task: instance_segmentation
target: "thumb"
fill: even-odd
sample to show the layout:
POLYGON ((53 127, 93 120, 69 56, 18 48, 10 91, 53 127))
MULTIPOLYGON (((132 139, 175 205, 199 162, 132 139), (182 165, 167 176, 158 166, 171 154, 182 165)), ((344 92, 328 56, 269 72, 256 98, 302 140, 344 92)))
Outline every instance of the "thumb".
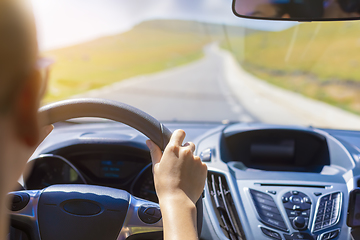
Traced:
POLYGON ((146 144, 148 147, 149 148, 152 160, 153 166, 158 163, 160 162, 162 156, 162 152, 158 146, 152 141, 147 139, 146 144))

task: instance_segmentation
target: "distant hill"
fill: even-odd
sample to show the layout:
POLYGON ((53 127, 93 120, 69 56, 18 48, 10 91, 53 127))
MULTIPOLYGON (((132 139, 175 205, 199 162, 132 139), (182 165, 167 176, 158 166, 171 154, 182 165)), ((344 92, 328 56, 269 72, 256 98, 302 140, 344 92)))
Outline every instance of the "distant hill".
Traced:
POLYGON ((108 36, 87 42, 64 48, 44 52, 43 55, 53 58, 57 62, 53 65, 49 85, 49 91, 45 98, 45 103, 67 98, 73 95, 85 92, 89 90, 99 88, 112 83, 135 76, 145 74, 156 72, 191 62, 202 57, 202 51, 204 46, 209 43, 215 41, 224 41, 230 36, 238 36, 254 32, 253 30, 237 27, 191 21, 173 20, 154 20, 141 23, 137 25, 132 29, 126 32, 112 36, 108 36))
POLYGON ((140 24, 134 27, 137 29, 145 28, 148 29, 160 29, 166 31, 172 32, 195 33, 201 33, 206 35, 210 34, 211 35, 215 35, 224 36, 225 33, 230 34, 234 36, 241 36, 244 34, 248 34, 259 31, 252 29, 236 26, 221 24, 202 22, 195 21, 173 20, 151 20, 153 21, 148 21, 140 23, 140 24))

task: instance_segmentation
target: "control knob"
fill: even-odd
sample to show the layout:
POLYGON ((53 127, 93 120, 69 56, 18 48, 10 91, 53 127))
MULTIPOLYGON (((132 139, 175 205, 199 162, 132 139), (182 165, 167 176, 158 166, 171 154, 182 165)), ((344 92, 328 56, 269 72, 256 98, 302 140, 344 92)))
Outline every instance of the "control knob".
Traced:
POLYGON ((304 229, 306 226, 306 219, 305 221, 304 217, 300 216, 297 216, 293 221, 294 228, 297 229, 304 229))

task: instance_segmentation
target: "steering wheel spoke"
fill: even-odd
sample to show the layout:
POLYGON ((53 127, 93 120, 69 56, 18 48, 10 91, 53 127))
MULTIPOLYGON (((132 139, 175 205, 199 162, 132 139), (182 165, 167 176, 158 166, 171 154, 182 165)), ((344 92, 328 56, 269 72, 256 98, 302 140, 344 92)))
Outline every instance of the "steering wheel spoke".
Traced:
POLYGON ((124 222, 124 225, 119 235, 118 240, 126 239, 128 237, 132 235, 139 234, 154 232, 163 232, 163 226, 161 217, 160 206, 156 203, 141 199, 131 196, 131 198, 127 216, 124 222))
POLYGON ((133 235, 158 232, 162 233, 162 225, 160 208, 158 204, 132 196, 127 191, 112 188, 88 185, 53 185, 43 190, 31 191, 21 191, 9 193, 9 196, 12 200, 11 212, 10 216, 12 225, 28 233, 31 239, 39 240, 82 239, 92 240, 101 239, 114 239, 123 240, 133 235))
POLYGON ((26 232, 31 235, 31 239, 38 240, 40 239, 40 235, 38 221, 37 210, 39 198, 41 194, 41 190, 30 190, 28 191, 22 191, 12 192, 8 194, 11 203, 10 208, 10 217, 11 225, 26 232))

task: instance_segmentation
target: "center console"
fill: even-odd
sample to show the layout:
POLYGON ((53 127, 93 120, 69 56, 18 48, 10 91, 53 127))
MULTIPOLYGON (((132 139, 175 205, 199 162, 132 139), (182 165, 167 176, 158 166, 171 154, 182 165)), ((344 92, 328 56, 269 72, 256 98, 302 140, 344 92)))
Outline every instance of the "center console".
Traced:
POLYGON ((310 210, 311 208, 312 202, 310 198, 305 194, 301 192, 297 191, 289 191, 282 196, 282 200, 284 207, 286 210, 289 220, 292 224, 293 229, 301 230, 306 229, 309 225, 310 210))
POLYGON ((249 191, 252 201, 258 215, 260 222, 266 226, 259 226, 263 234, 273 239, 284 239, 288 240, 299 239, 317 239, 321 240, 336 239, 340 233, 340 228, 333 228, 338 224, 340 216, 342 203, 342 192, 335 192, 327 194, 323 194, 320 192, 314 192, 313 195, 318 198, 317 202, 313 202, 309 196, 303 192, 295 190, 285 192, 281 196, 281 201, 278 205, 276 201, 280 196, 276 197, 278 191, 272 190, 268 190, 265 192, 249 188, 249 191), (286 215, 282 215, 283 210, 285 210, 286 215), (324 232, 327 228, 330 230, 324 232), (281 230, 276 231, 275 229, 281 230), (321 232, 321 234, 316 233, 321 232))
POLYGON ((221 132, 213 132, 203 139, 198 145, 199 156, 205 156, 204 153, 209 153, 202 160, 206 162, 210 171, 217 176, 221 175, 222 182, 227 181, 228 190, 223 193, 216 190, 216 184, 205 192, 205 203, 210 222, 218 236, 226 236, 220 239, 245 239, 237 236, 246 236, 246 239, 265 239, 292 240, 299 239, 318 240, 339 239, 350 240, 350 229, 346 224, 346 218, 349 188, 356 187, 356 180, 352 174, 357 164, 352 158, 348 150, 336 139, 325 132, 308 128, 279 128, 271 126, 261 128, 256 125, 237 125, 229 126, 221 132), (233 204, 222 204, 217 198, 226 198, 231 193, 233 204), (226 214, 227 205, 236 210, 239 217, 231 219, 232 213, 226 214))

